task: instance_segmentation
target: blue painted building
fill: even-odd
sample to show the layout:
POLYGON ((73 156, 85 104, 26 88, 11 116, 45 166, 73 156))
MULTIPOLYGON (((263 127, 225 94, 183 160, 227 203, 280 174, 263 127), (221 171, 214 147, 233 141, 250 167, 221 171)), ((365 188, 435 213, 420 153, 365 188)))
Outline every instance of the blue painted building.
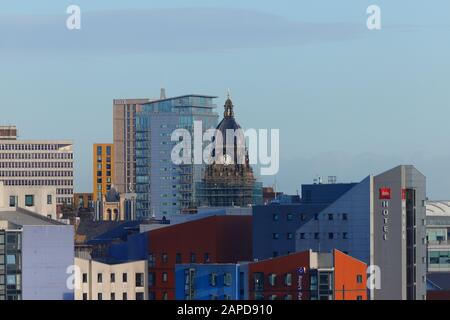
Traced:
MULTIPOLYGON (((302 185, 302 189, 301 198, 297 197, 289 197, 283 196, 282 201, 275 200, 272 204, 265 206, 253 206, 253 252, 254 258, 260 260, 292 253, 298 251, 307 250, 311 248, 302 248, 297 251, 296 244, 296 236, 297 230, 318 217, 319 213, 355 186, 355 183, 345 183, 341 184, 314 184, 302 185)), ((310 249, 319 250, 315 247, 310 249)))
POLYGON ((176 300, 238 300, 242 299, 244 293, 242 281, 244 277, 240 277, 240 264, 178 264, 175 268, 175 274, 176 300))

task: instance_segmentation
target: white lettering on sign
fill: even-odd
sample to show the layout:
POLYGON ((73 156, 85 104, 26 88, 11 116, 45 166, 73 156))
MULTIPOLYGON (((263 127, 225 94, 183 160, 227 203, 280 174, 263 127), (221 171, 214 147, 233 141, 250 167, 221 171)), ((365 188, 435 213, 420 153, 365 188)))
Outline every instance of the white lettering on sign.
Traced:
MULTIPOLYGON (((383 221, 383 225, 382 229, 383 235, 383 240, 388 240, 388 234, 389 228, 388 230, 389 216, 389 210, 387 209, 383 209, 382 211, 383 221)), ((389 207, 389 202, 387 201, 383 201, 382 206, 382 207, 386 208, 389 207)))

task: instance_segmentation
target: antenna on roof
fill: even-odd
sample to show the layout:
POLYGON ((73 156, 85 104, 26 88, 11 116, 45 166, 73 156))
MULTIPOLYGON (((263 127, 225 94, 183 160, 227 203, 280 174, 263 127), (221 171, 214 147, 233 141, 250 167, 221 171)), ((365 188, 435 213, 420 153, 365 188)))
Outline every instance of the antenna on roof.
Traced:
POLYGON ((166 99, 166 93, 165 88, 161 88, 160 93, 160 98, 161 100, 166 99))

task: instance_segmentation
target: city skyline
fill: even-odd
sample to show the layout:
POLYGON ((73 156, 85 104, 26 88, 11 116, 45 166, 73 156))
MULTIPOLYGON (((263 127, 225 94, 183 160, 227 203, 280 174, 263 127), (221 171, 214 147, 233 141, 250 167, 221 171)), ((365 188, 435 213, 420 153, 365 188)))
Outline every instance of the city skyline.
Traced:
POLYGON ((2 124, 17 124, 21 139, 69 139, 74 142, 75 192, 91 192, 91 175, 92 143, 112 143, 112 100, 119 98, 158 98, 160 87, 165 87, 169 97, 195 93, 217 96, 218 112, 226 97, 226 88, 230 87, 242 128, 280 128, 280 171, 277 177, 262 177, 265 185, 277 184, 277 190, 295 194, 301 182, 310 183, 317 176, 338 176, 338 182, 358 182, 369 173, 376 173, 399 164, 413 164, 428 177, 428 196, 432 199, 445 199, 450 197, 450 153, 445 146, 450 130, 446 124, 450 94, 445 76, 450 70, 447 58, 450 52, 448 38, 450 31, 448 20, 449 3, 438 0, 432 8, 416 1, 400 2, 376 1, 382 11, 382 31, 368 31, 365 26, 368 1, 339 4, 285 1, 276 5, 267 1, 230 2, 227 6, 194 0, 188 9, 180 2, 147 4, 142 0, 125 4, 111 4, 105 1, 78 1, 84 18, 82 28, 75 36, 64 28, 68 3, 18 1, 1 4, 0 37, 5 40, 0 49, 2 74, 0 84, 6 90, 2 92, 2 124), (131 35, 128 50, 119 47, 111 36, 117 29, 113 26, 103 27, 99 24, 121 18, 123 31, 118 37, 131 35), (178 20, 173 29, 155 27, 169 19, 178 20), (134 17, 148 22, 148 30, 137 29, 134 17), (31 12, 33 17, 24 28, 20 19, 31 12), (102 39, 97 46, 91 43, 95 36, 102 39), (9 30, 16 31, 17 38, 12 38, 9 30), (408 131, 415 139, 404 139, 408 131), (33 37, 47 45, 43 47, 33 37), (156 41, 136 41, 150 38, 156 41), (246 20, 256 27, 248 27, 246 20))

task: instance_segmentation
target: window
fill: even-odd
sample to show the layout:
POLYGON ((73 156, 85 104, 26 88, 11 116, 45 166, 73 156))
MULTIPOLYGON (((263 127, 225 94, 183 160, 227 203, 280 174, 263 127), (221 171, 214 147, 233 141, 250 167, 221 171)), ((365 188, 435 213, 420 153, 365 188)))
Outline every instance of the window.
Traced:
POLYGON ((268 278, 270 286, 275 286, 276 284, 276 274, 269 274, 268 278))
POLYGON ((284 296, 284 300, 292 300, 292 295, 290 294, 288 294, 284 296))
POLYGON ((317 213, 315 214, 314 215, 314 220, 319 220, 319 214, 317 213))
POLYGON ((314 233, 314 239, 316 239, 316 240, 320 238, 320 237, 319 233, 314 233))
POLYGON ((292 221, 293 219, 293 214, 287 214, 287 221, 292 221))
POLYGON ((343 213, 342 216, 342 220, 347 221, 348 219, 348 214, 347 213, 343 213))
POLYGON ((332 233, 328 233, 328 239, 334 239, 334 234, 332 233))
POLYGON ((98 273, 97 276, 97 283, 102 283, 102 279, 103 281, 102 277, 102 273, 98 273))
POLYGON ((196 254, 195 253, 191 253, 190 258, 190 262, 192 263, 196 263, 196 254))
POLYGON ((292 240, 293 238, 293 234, 291 233, 287 233, 287 238, 288 240, 292 240))
POLYGON ((82 277, 82 281, 83 283, 87 283, 88 281, 87 273, 83 273, 82 277))
POLYGON ((301 221, 305 221, 306 219, 306 215, 304 214, 302 214, 300 215, 301 221))
POLYGON ((357 300, 363 300, 362 296, 360 295, 358 295, 357 298, 357 300))
POLYGON ((168 264, 168 257, 167 253, 163 253, 162 256, 162 263, 166 264, 167 262, 168 264))
POLYGON ((110 276, 110 281, 111 283, 115 283, 115 273, 111 273, 110 276))
POLYGON ((102 154, 102 147, 101 146, 97 146, 97 156, 101 156, 102 154))
POLYGON ((253 277, 254 279, 254 291, 263 291, 264 285, 264 274, 261 272, 256 272, 253 277))
POLYGON ((137 292, 136 295, 136 300, 144 300, 144 293, 142 292, 137 292))
POLYGON ((9 265, 15 265, 16 263, 16 256, 14 255, 10 255, 10 254, 6 256, 6 264, 9 265))
POLYGON ((102 293, 98 293, 97 300, 103 300, 102 293))
POLYGON ((278 221, 279 219, 279 214, 275 214, 277 213, 273 214, 273 221, 278 221))
POLYGON ((279 238, 279 234, 277 233, 273 233, 273 238, 274 240, 278 240, 279 238))
POLYGON ((285 285, 287 286, 291 286, 292 284, 292 275, 291 273, 287 273, 286 275, 285 273, 285 285))
POLYGON ((169 293, 165 292, 164 291, 162 299, 164 300, 168 300, 168 294, 169 293))
POLYGON ((167 272, 163 272, 162 275, 162 280, 165 284, 168 280, 168 273, 167 272))
POLYGON ((30 207, 34 206, 34 195, 25 195, 25 206, 30 207))
POLYGON ((230 287, 232 284, 232 274, 230 273, 225 273, 224 276, 224 285, 228 287, 230 287))
POLYGON ((128 300, 128 298, 127 293, 123 293, 122 298, 122 300, 128 300))
POLYGON ((305 233, 300 233, 300 239, 305 239, 305 233))
POLYGON ((144 285, 144 274, 142 273, 136 273, 135 276, 135 283, 136 287, 143 287, 144 285))
POLYGON ((330 220, 330 221, 334 219, 333 214, 328 214, 328 220, 330 220))
POLYGON ((363 278, 362 275, 357 275, 357 283, 359 283, 359 284, 363 282, 363 278))
POLYGON ((151 252, 148 256, 148 263, 150 268, 153 268, 155 265, 155 258, 153 254, 151 252))
POLYGON ((106 152, 109 157, 111 154, 111 146, 107 146, 106 148, 106 152))
POLYGON ((155 284, 155 273, 152 272, 148 274, 148 285, 150 286, 154 286, 155 284))
POLYGON ((88 296, 87 293, 83 293, 83 300, 88 300, 88 296))
POLYGON ((47 204, 50 204, 48 205, 52 204, 52 195, 47 195, 47 204))
POLYGON ((204 256, 204 263, 210 263, 210 254, 209 253, 205 253, 204 256))
POLYGON ((176 264, 178 264, 182 263, 182 257, 181 253, 176 253, 176 264))
POLYGON ((11 207, 15 207, 16 205, 16 196, 10 196, 9 199, 9 206, 11 207))
POLYGON ((110 300, 115 300, 115 293, 111 293, 110 298, 110 300))
POLYGON ((209 282, 211 287, 216 287, 217 283, 217 274, 215 273, 211 273, 209 276, 209 282))
POLYGON ((343 232, 343 239, 348 239, 348 233, 347 232, 343 232))
POLYGON ((123 283, 127 283, 127 273, 123 273, 122 276, 122 281, 123 283))

